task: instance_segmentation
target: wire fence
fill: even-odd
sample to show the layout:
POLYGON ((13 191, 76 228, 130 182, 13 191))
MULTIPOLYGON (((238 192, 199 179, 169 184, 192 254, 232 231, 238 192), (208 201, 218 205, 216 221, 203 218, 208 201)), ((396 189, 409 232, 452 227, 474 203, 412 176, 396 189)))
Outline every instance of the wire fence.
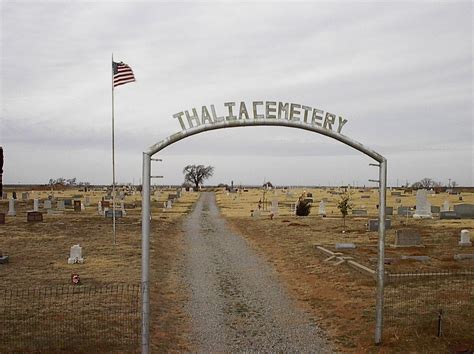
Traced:
POLYGON ((140 285, 117 284, 99 287, 71 286, 64 286, 24 289, 0 289, 0 338, 1 346, 0 351, 13 352, 45 352, 49 353, 64 352, 108 352, 112 351, 129 352, 137 352, 140 346, 141 327, 140 285))
POLYGON ((430 335, 447 337, 453 339, 470 339, 474 331, 474 270, 457 270, 456 271, 422 272, 391 274, 386 275, 384 319, 385 318, 385 328, 397 331, 397 336, 430 335))

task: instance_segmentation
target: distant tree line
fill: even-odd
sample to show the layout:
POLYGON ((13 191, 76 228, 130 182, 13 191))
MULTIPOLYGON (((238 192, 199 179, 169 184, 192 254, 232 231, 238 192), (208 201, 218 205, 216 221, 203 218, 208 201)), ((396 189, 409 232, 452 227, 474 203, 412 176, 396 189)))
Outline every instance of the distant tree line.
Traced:
POLYGON ((67 179, 63 177, 59 177, 61 178, 54 179, 50 178, 48 184, 52 186, 56 185, 67 186, 88 186, 91 184, 88 182, 78 182, 76 177, 68 179, 67 179))
MULTIPOLYGON (((437 182, 430 178, 423 178, 423 179, 419 181, 412 184, 410 188, 417 189, 429 189, 443 187, 443 185, 441 182, 437 182)), ((449 185, 446 187, 451 188, 453 188, 457 186, 457 185, 456 181, 450 181, 449 185)))

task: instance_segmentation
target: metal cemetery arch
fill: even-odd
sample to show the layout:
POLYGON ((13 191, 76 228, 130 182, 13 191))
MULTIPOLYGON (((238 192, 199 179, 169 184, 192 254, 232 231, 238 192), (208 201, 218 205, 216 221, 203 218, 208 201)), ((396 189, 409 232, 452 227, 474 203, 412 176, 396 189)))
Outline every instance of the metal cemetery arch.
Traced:
POLYGON ((202 125, 176 133, 151 146, 148 151, 143 152, 143 179, 142 202, 142 318, 142 353, 149 353, 149 316, 150 312, 149 291, 149 255, 150 213, 151 157, 168 146, 185 138, 207 131, 218 129, 249 126, 281 126, 301 129, 324 135, 339 141, 361 152, 377 161, 379 169, 379 211, 378 216, 379 226, 377 279, 375 344, 381 343, 382 337, 383 315, 384 275, 384 257, 386 190, 387 161, 382 155, 343 135, 315 125, 309 125, 299 121, 283 120, 278 119, 272 120, 254 120, 234 120, 202 125))

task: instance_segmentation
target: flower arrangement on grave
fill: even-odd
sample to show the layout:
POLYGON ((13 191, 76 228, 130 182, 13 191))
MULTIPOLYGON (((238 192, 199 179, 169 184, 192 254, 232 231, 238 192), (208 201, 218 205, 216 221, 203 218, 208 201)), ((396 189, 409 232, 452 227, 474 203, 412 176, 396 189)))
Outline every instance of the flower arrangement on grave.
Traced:
POLYGON ((71 283, 74 285, 79 285, 80 283, 80 278, 79 274, 72 274, 71 277, 71 283))

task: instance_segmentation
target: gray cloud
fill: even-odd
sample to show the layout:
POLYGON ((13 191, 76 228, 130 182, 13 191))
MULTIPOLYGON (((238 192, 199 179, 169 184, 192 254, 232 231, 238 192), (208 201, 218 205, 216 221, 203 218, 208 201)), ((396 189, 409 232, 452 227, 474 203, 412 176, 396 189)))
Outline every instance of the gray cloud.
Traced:
MULTIPOLYGON (((3 179, 7 182, 42 182, 59 175, 76 174, 98 183, 110 183, 111 55, 132 65, 138 82, 117 88, 115 92, 117 151, 121 178, 126 182, 139 179, 141 152, 150 145, 179 130, 179 125, 171 115, 182 110, 212 104, 220 106, 227 101, 278 100, 305 104, 342 115, 349 120, 344 133, 387 156, 389 160, 389 178, 415 180, 427 176, 437 179, 454 179, 463 184, 472 185, 472 6, 470 2, 297 3, 167 3, 145 2, 23 2, 3 1, 2 6, 1 55, 1 111, 0 142, 5 148, 8 165, 3 179), (42 154, 33 177, 29 172, 32 148, 42 154)), ((289 129, 246 128, 208 133, 182 141, 162 153, 174 162, 166 183, 181 182, 181 164, 204 159, 215 165, 221 179, 237 178, 236 164, 286 183, 297 183, 295 174, 287 172, 305 163, 309 177, 298 177, 302 183, 322 183, 337 175, 353 175, 365 181, 373 171, 355 162, 362 158, 358 153, 327 138, 289 129), (331 161, 331 168, 323 173, 309 161, 331 161), (351 168, 345 171, 333 166, 337 163, 351 168), (275 160, 290 167, 280 169, 275 160)), ((239 177, 249 183, 260 182, 261 176, 244 172, 239 177)))

